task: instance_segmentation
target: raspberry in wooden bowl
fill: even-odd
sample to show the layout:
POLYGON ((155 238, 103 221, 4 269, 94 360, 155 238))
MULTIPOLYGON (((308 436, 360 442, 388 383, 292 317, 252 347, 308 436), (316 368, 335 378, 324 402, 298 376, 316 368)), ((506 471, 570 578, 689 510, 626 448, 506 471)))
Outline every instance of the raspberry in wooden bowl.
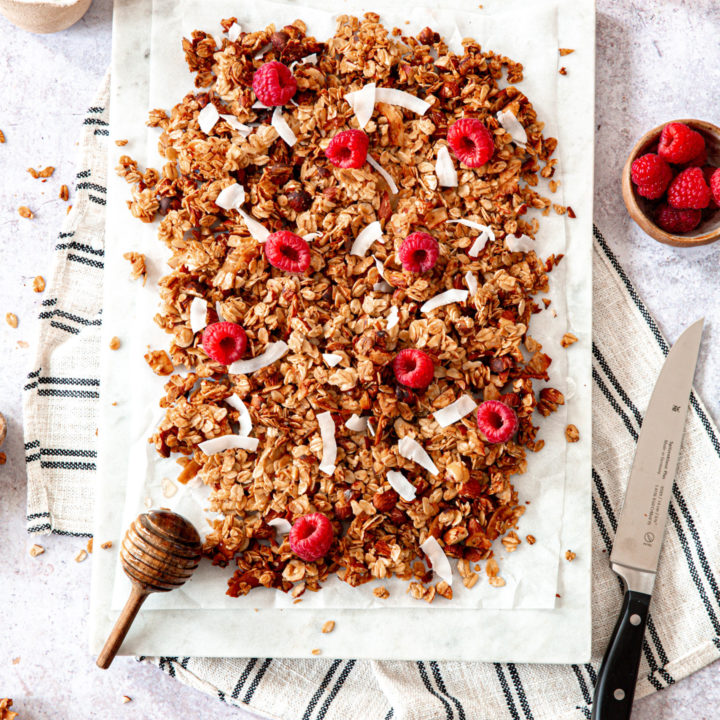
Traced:
POLYGON ((720 128, 703 120, 684 119, 664 123, 645 134, 634 146, 623 169, 622 188, 624 201, 631 218, 651 237, 660 242, 680 247, 692 247, 708 244, 720 239, 720 209, 714 195, 720 195, 720 154, 720 128))

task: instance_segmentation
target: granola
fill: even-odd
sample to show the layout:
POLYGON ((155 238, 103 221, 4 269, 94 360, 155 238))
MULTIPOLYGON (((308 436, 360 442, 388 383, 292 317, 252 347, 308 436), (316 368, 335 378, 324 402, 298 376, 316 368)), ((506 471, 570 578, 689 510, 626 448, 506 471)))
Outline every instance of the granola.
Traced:
MULTIPOLYGON (((546 138, 529 98, 511 84, 522 79, 523 66, 466 39, 462 56, 450 52, 444 40, 427 27, 416 37, 388 32, 374 13, 362 17, 339 16, 336 34, 325 43, 307 35, 304 22, 240 34, 235 42, 196 31, 182 45, 198 91, 189 93, 170 111, 151 110, 149 125, 160 128, 159 151, 168 162, 159 170, 143 169, 129 156, 121 155, 117 171, 131 186, 130 213, 145 223, 159 218, 159 238, 170 249, 170 272, 158 282, 162 306, 154 319, 171 336, 170 349, 149 351, 144 357, 156 373, 169 376, 160 405, 167 411, 151 441, 163 458, 175 454, 185 461, 179 482, 197 474, 211 488, 210 509, 218 513, 203 551, 217 565, 237 564, 227 594, 238 597, 258 586, 278 588, 295 596, 315 590, 333 573, 352 586, 394 575, 409 582, 410 595, 431 602, 436 594, 451 599, 453 589, 430 568, 419 545, 434 537, 448 557, 456 558, 464 585, 471 588, 480 577, 469 565, 485 559, 489 583, 504 586, 491 548, 499 537, 510 552, 521 542, 514 530, 523 511, 511 478, 527 469, 526 453, 542 449, 532 412, 548 415, 565 402, 561 392, 548 387, 536 394, 532 380, 547 380, 550 359, 527 333, 532 315, 542 310, 532 297, 548 289, 548 274, 561 257, 541 260, 533 250, 510 252, 503 239, 535 235, 540 223, 527 210, 551 211, 552 202, 537 192, 538 178, 554 176, 556 139, 546 138), (366 126, 373 163, 354 169, 338 169, 323 154, 333 134, 359 125, 345 94, 369 83, 406 92, 430 105, 422 115, 398 105, 378 101, 366 126), (192 324, 191 304, 204 300, 205 320, 240 323, 247 334, 248 356, 256 358, 282 342, 287 354, 253 372, 236 373, 208 357, 192 324), (480 168, 457 167, 458 187, 439 187, 435 154, 446 145, 447 127, 467 113, 479 117, 494 136, 493 160, 480 168), (486 443, 470 414, 442 428, 433 415, 470 392, 479 400, 501 400, 516 411, 520 425, 514 441, 486 443), (328 555, 312 563, 299 559, 269 521, 292 521, 311 512, 324 513, 332 522, 336 538, 328 555), (279 135, 276 110, 256 107, 250 79, 262 64, 273 59, 291 65, 299 92, 280 112, 286 127, 279 135), (302 276, 278 272, 267 264, 258 235, 286 228, 312 239, 310 272, 302 276), (423 393, 396 384, 391 365, 398 350, 419 347, 436 361, 435 379, 423 393), (432 233, 441 246, 433 272, 411 276, 396 258, 401 241, 417 228, 432 233), (233 433, 241 419, 240 405, 249 415, 257 451, 238 448, 206 455, 199 444, 233 433), (317 417, 328 412, 334 421, 336 453, 330 472, 322 463, 326 444, 317 417), (236 182, 244 187, 246 210, 225 209, 216 202, 221 192, 236 182), (470 287, 469 275, 476 285, 467 297, 423 313, 421 305, 439 294, 470 287), (349 255, 350 245, 374 222, 382 229, 367 255, 349 255), (398 449, 404 437, 422 446, 437 474, 427 471, 398 449), (402 473, 416 490, 414 499, 402 499, 387 481, 388 470, 402 473), (513 113, 528 138, 517 144, 496 118, 502 111, 513 113), (492 237, 478 253, 475 222, 491 229, 492 237), (201 113, 211 105, 218 120, 201 130, 201 113), (362 430, 346 423, 366 419, 362 430)), ((377 598, 388 597, 386 588, 375 588, 377 598)))

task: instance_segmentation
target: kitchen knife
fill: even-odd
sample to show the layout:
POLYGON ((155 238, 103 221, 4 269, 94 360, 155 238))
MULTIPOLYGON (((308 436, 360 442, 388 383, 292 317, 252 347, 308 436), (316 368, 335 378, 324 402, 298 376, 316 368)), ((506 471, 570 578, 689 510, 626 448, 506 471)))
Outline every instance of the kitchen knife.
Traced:
POLYGON ((665 528, 701 338, 704 320, 700 319, 686 329, 670 350, 655 385, 641 428, 618 527, 610 558, 611 567, 624 581, 625 591, 621 612, 600 667, 592 708, 591 720, 626 720, 630 718, 645 629, 665 528))

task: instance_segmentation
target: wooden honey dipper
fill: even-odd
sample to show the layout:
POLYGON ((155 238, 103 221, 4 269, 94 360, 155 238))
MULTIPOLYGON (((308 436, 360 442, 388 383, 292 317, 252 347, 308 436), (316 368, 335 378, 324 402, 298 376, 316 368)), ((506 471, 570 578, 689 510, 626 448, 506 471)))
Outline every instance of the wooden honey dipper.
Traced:
POLYGON ((191 523, 181 516, 168 510, 159 510, 139 515, 127 531, 120 550, 121 567, 132 582, 131 593, 97 660, 97 666, 107 670, 117 653, 142 605, 150 593, 169 591, 181 586, 188 580, 198 565, 201 557, 201 542, 197 531, 191 523))

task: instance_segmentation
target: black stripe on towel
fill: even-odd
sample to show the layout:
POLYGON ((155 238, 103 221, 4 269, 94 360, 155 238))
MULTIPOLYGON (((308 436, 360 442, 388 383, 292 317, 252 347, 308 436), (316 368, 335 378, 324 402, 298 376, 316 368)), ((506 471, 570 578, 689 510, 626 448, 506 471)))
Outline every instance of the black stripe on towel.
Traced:
POLYGON ((309 720, 320 698, 325 691, 337 669, 341 663, 341 659, 334 659, 320 685, 310 700, 306 708, 302 717, 302 720, 309 720))
POLYGON ((234 689, 231 694, 232 699, 237 699, 250 673, 257 663, 259 659, 253 658, 248 661, 234 689))
POLYGON ((99 269, 101 269, 105 266, 102 262, 76 255, 72 253, 68 253, 67 257, 68 261, 72 261, 75 262, 99 269))
POLYGON ((77 190, 81 189, 85 189, 94 190, 101 193, 107 193, 107 188, 103 186, 94 183, 86 182, 76 183, 76 188, 77 190))
POLYGON ((244 703, 249 703, 252 698, 264 675, 272 662, 272 658, 267 658, 257 672, 247 692, 242 701, 244 703))
POLYGON ((429 664, 436 684, 440 692, 452 701, 458 713, 459 720, 466 720, 465 712, 461 702, 455 697, 448 692, 437 661, 430 661, 429 664))
POLYGON ((356 663, 355 658, 347 661, 338 678, 319 711, 316 717, 316 720, 325 720, 326 714, 331 704, 339 692, 356 663))
POLYGON ((49 396, 60 397, 91 399, 99 399, 99 393, 94 391, 82 390, 62 390, 51 388, 38 388, 38 396, 51 397, 49 396))
POLYGON ((419 674, 426 689, 429 693, 441 702, 445 709, 446 720, 453 720, 454 715, 451 707, 447 700, 435 691, 431 684, 423 661, 416 661, 416 665, 418 669, 419 674))
POLYGON ((525 716, 526 720, 534 720, 527 697, 518 672, 517 667, 514 663, 509 663, 507 667, 515 688, 522 709, 525 716))
POLYGON ((501 663, 493 663, 501 688, 505 697, 507 707, 513 720, 520 720, 520 716, 518 712, 508 683, 503 671, 501 663))
POLYGON ((67 243, 62 243, 55 246, 55 250, 71 249, 85 252, 99 256, 104 256, 104 249, 95 248, 86 244, 72 241, 67 243))

